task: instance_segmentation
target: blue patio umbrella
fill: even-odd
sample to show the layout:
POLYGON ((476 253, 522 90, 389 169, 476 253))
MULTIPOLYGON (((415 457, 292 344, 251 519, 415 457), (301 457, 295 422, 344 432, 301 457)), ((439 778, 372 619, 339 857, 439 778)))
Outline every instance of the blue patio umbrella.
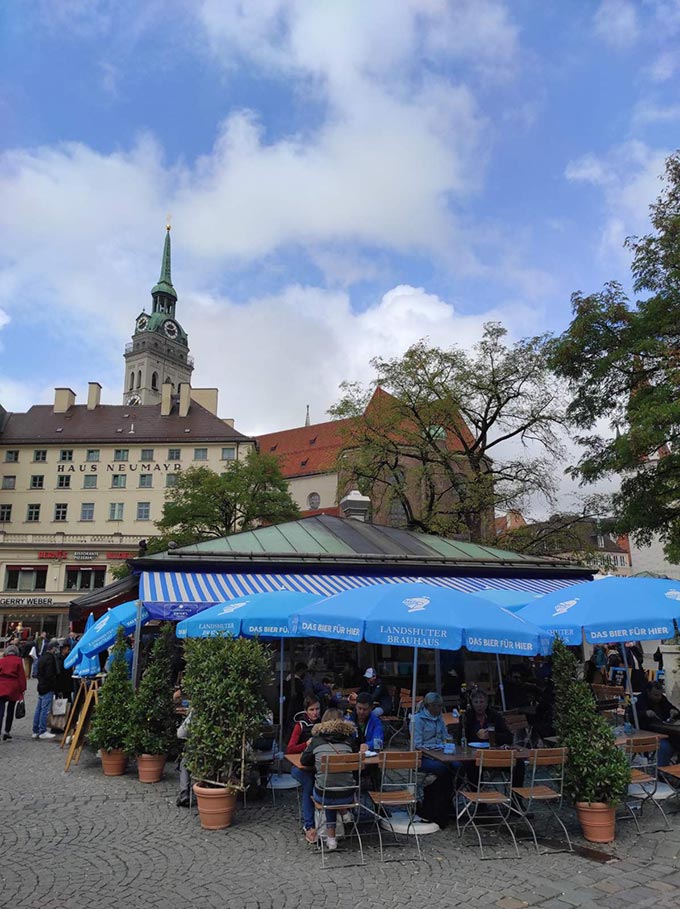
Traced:
MULTIPOLYGON (((581 584, 550 593, 520 610, 521 616, 559 636, 567 645, 580 645, 584 634, 587 641, 594 644, 608 642, 668 638, 674 635, 674 623, 680 619, 680 581, 649 578, 620 578, 608 577, 597 582, 581 584)), ((638 726, 637 712, 630 679, 626 673, 636 726, 638 726)), ((628 669, 625 645, 622 649, 625 665, 628 669)))
MULTIPOLYGON (((133 600, 119 605, 111 609, 97 620, 78 642, 80 651, 84 657, 91 657, 106 649, 114 643, 119 625, 123 627, 126 632, 132 631, 136 626, 137 618, 137 601, 133 600)), ((143 606, 141 611, 142 622, 146 622, 150 617, 148 612, 143 606)))
POLYGON ((300 611, 291 621, 292 631, 302 636, 313 636, 412 647, 414 651, 413 687, 412 700, 415 705, 418 649, 422 647, 435 649, 456 650, 465 645, 470 651, 529 656, 550 653, 552 636, 508 610, 461 591, 415 582, 391 584, 345 591, 300 611))
MULTIPOLYGON (((100 671, 100 664, 98 656, 85 657, 79 647, 79 642, 75 645, 74 650, 78 650, 77 658, 74 675, 81 678, 90 678, 96 676, 100 671)), ((85 628, 86 633, 94 624, 94 618, 93 613, 90 613, 85 628)), ((66 664, 65 659, 65 667, 69 668, 66 664)), ((69 655, 70 658, 73 651, 69 655)))
POLYGON ((510 589, 485 588, 474 591, 473 595, 503 607, 512 611, 517 611, 536 599, 539 599, 543 595, 535 592, 510 589))

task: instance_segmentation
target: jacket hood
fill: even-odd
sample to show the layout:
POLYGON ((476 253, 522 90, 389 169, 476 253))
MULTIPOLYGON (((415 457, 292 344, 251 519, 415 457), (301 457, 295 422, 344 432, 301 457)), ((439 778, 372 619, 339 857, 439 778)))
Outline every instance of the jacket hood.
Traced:
POLYGON ((351 723, 345 720, 340 719, 338 720, 332 720, 316 724, 312 729, 313 736, 334 737, 352 737, 356 732, 355 726, 351 723))

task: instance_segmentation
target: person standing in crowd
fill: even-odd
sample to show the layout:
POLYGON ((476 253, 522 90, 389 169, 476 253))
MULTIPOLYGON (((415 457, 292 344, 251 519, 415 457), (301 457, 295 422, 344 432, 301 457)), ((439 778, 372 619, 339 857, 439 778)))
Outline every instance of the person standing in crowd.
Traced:
POLYGON ((47 730, 47 722, 56 689, 59 670, 58 656, 59 648, 59 639, 51 639, 38 662, 38 683, 37 687, 38 699, 33 719, 32 738, 46 740, 55 738, 55 734, 47 730))
MULTIPOLYGON (((321 709, 319 701, 314 695, 308 695, 304 701, 304 712, 302 716, 298 715, 286 749, 286 754, 300 754, 304 752, 312 735, 312 729, 319 721, 321 714, 321 709)), ((314 808, 312 800, 312 795, 314 783, 314 772, 312 768, 299 768, 294 765, 291 769, 291 776, 301 784, 301 808, 303 820, 305 838, 309 844, 315 844, 317 838, 315 824, 314 808)))
POLYGON ((2 737, 3 741, 11 740, 11 730, 15 713, 16 703, 23 699, 27 684, 23 664, 17 645, 10 645, 5 650, 4 656, 0 660, 0 730, 4 719, 5 723, 4 732, 2 737))
POLYGON ((48 642, 47 631, 43 631, 37 634, 30 652, 30 656, 33 661, 31 675, 33 678, 37 678, 38 670, 38 663, 41 656, 45 653, 48 642))
POLYGON ((66 669, 64 666, 64 662, 71 650, 71 645, 69 639, 61 639, 59 643, 59 650, 57 658, 58 670, 55 686, 55 691, 58 695, 71 701, 73 693, 73 667, 66 669))
POLYGON ((392 700, 387 688, 378 677, 374 668, 368 667, 364 674, 364 682, 360 688, 359 693, 365 692, 370 694, 373 705, 373 709, 377 716, 381 716, 385 713, 389 714, 391 711, 391 704, 392 700))

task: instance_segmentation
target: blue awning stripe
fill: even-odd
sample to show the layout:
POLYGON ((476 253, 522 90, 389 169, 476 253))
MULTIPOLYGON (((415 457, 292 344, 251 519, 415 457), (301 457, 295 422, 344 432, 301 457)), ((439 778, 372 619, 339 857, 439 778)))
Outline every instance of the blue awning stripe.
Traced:
POLYGON ((140 595, 145 606, 157 617, 166 607, 180 606, 196 611, 213 604, 246 595, 283 589, 314 593, 320 596, 329 596, 348 589, 376 585, 423 581, 431 585, 473 593, 482 589, 515 590, 541 594, 572 585, 575 581, 563 578, 535 579, 431 576, 427 577, 363 576, 291 574, 264 574, 165 572, 144 572, 141 577, 140 595))

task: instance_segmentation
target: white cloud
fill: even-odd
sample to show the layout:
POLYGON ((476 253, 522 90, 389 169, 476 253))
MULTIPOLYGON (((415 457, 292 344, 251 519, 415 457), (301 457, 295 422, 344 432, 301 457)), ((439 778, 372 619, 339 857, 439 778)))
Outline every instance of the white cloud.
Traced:
POLYGON ((639 25, 637 12, 634 3, 629 0, 602 0, 593 18, 595 34, 606 43, 618 49, 626 48, 635 43, 639 36, 639 25))
POLYGON ((678 70, 680 63, 678 59, 678 51, 676 47, 673 51, 665 51, 659 54, 653 62, 649 66, 647 70, 650 79, 655 82, 665 82, 672 78, 678 70))

